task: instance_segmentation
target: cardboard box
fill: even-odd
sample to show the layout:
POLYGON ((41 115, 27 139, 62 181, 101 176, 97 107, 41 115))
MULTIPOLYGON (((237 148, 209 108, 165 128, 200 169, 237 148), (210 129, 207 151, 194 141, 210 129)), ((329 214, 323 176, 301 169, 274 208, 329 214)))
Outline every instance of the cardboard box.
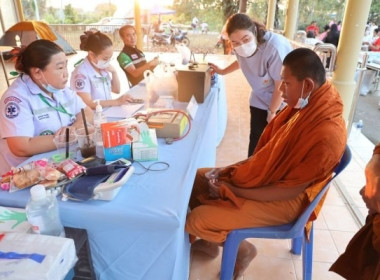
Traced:
POLYGON ((188 124, 188 120, 186 116, 182 113, 178 112, 164 112, 158 113, 153 115, 149 118, 148 123, 149 128, 156 128, 157 138, 178 138, 182 136, 188 124))
POLYGON ((182 102, 189 102, 193 95, 198 103, 203 103, 207 96, 210 91, 211 85, 211 74, 212 70, 209 65, 203 64, 199 64, 194 68, 189 69, 189 65, 181 66, 177 67, 178 95, 178 100, 182 102))

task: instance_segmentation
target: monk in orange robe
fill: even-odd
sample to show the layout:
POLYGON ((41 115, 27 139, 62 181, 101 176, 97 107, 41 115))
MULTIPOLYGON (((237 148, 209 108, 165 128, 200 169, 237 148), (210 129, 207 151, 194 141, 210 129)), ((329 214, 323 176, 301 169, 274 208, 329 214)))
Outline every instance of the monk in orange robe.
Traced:
MULTIPOLYGON (((191 211, 188 215, 185 229, 191 235, 192 249, 202 251, 212 256, 218 256, 218 245, 222 246, 228 233, 233 229, 285 224, 295 220, 331 177, 334 169, 338 164, 346 146, 346 130, 343 116, 343 105, 339 94, 332 84, 326 80, 325 70, 319 57, 310 49, 300 48, 292 51, 284 59, 281 74, 282 83, 279 88, 287 105, 266 127, 252 156, 245 160, 223 168, 209 169, 198 169, 189 204, 191 211)), ((243 241, 239 248, 235 269, 235 277, 241 276, 257 252, 251 243, 243 241)), ((322 203, 322 201, 311 218, 315 219, 322 203)))
POLYGON ((369 211, 367 216, 366 223, 355 235, 348 244, 345 251, 332 266, 330 270, 335 272, 349 280, 380 280, 380 142, 374 149, 373 155, 365 169, 366 181, 366 185, 362 188, 360 192, 365 203, 369 211))

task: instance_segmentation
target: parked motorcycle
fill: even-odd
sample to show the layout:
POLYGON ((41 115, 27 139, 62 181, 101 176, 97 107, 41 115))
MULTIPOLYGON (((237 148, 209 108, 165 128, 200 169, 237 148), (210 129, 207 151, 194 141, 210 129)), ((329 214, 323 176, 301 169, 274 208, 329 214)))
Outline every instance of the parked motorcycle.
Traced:
POLYGON ((174 45, 177 43, 182 43, 187 46, 191 43, 187 36, 187 32, 183 32, 183 31, 178 29, 178 30, 171 29, 171 33, 167 34, 163 32, 161 33, 155 32, 152 38, 152 43, 154 46, 167 45, 174 45))
POLYGON ((187 34, 188 33, 179 29, 174 29, 176 30, 171 30, 171 32, 173 35, 176 43, 181 43, 185 45, 185 46, 189 46, 190 42, 189 38, 186 36, 187 34))

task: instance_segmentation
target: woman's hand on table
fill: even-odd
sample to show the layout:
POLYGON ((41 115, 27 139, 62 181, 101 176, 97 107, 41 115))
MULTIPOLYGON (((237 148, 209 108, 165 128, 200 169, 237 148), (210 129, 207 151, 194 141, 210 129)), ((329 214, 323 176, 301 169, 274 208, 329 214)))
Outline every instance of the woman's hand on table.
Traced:
POLYGON ((66 128, 69 128, 69 134, 73 134, 75 133, 75 129, 77 129, 73 126, 64 126, 62 127, 56 131, 56 134, 55 132, 54 136, 59 135, 65 135, 66 133, 66 128))
POLYGON ((118 107, 119 106, 124 105, 130 103, 131 103, 135 100, 134 99, 131 95, 127 94, 123 94, 123 95, 119 97, 116 99, 118 107))

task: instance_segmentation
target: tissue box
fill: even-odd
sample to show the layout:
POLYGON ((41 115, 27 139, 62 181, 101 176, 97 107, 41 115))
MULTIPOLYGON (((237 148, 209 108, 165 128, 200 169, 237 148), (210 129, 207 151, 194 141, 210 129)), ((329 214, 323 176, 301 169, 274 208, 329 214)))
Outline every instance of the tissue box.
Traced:
POLYGON ((10 233, 0 234, 0 251, 4 253, 13 253, 13 258, 2 258, 0 268, 1 279, 7 279, 11 280, 16 279, 38 279, 42 280, 57 279, 63 279, 75 264, 77 260, 74 242, 72 239, 52 236, 32 234, 11 232, 10 233))
POLYGON ((25 233, 30 231, 31 226, 27 221, 25 210, 20 208, 2 207, 0 205, 0 232, 21 232, 25 233))
POLYGON ((130 144, 131 140, 132 139, 127 136, 129 136, 127 123, 124 121, 119 121, 115 122, 110 122, 101 124, 102 137, 104 148, 108 148, 112 147, 119 146, 126 144, 130 144))
POLYGON ((155 129, 150 129, 143 127, 140 124, 140 140, 138 141, 133 143, 132 148, 133 160, 140 161, 151 161, 158 160, 158 146, 156 133, 155 129))
POLYGON ((131 144, 123 144, 125 145, 113 146, 115 147, 104 148, 104 156, 106 161, 113 161, 122 158, 128 159, 132 159, 131 148, 131 144))

